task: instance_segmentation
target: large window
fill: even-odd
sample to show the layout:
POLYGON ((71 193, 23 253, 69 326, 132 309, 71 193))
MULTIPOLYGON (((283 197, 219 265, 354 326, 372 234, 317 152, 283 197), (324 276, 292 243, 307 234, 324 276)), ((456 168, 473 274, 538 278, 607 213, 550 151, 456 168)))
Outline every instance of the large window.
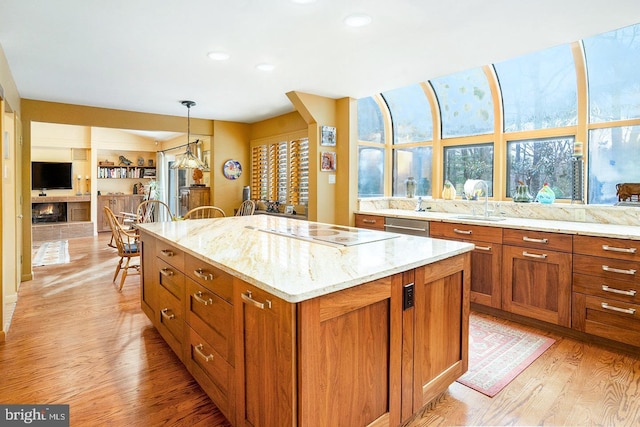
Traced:
POLYGON ((380 148, 360 146, 359 148, 358 167, 358 193, 360 197, 379 197, 384 196, 384 149, 380 148))
POLYGON ((577 121, 577 88, 575 66, 569 45, 563 45, 557 47, 503 62, 494 65, 501 89, 504 111, 504 132, 522 131, 553 128, 575 125, 577 121))
POLYGON ((432 194, 432 185, 431 181, 432 173, 432 146, 422 146, 418 147, 394 148, 394 181, 393 196, 405 196, 405 188, 404 184, 408 177, 413 177, 416 181, 417 185, 415 195, 418 196, 428 196, 432 194))
POLYGON ((385 143, 385 129, 382 114, 378 105, 372 97, 367 97, 358 100, 358 137, 359 141, 364 141, 378 143, 385 143))
POLYGON ((429 141, 433 140, 433 126, 430 106, 421 85, 418 84, 382 93, 382 95, 388 106, 391 116, 393 124, 393 145, 416 142, 429 141))
POLYGON ((591 123, 605 122, 635 118, 640 118, 640 24, 638 24, 583 40, 584 49, 587 63, 589 94, 589 114, 591 123))
POLYGON ((494 124, 493 103, 491 93, 486 76, 481 68, 474 69, 431 80, 434 89, 439 103, 442 123, 442 137, 447 138, 494 133, 494 124))
POLYGON ((590 130, 589 135, 589 169, 588 202, 596 204, 613 204, 617 202, 616 189, 616 184, 628 182, 640 182, 640 126, 625 126, 590 130))
POLYGON ((450 181, 456 189, 457 194, 464 195, 464 185, 467 180, 482 180, 486 181, 489 191, 489 196, 493 196, 493 159, 494 155, 493 144, 481 144, 477 145, 453 146, 444 148, 444 180, 450 181))
POLYGON ((507 197, 513 197, 515 189, 519 182, 528 185, 530 192, 534 197, 546 182, 554 192, 557 199, 572 199, 572 159, 574 141, 574 137, 552 138, 507 142, 507 197))

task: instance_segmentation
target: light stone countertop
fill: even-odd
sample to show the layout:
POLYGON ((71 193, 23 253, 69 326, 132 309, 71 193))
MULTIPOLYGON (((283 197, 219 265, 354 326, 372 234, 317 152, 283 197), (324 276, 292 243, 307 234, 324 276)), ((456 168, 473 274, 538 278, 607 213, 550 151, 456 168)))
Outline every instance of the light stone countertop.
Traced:
POLYGON ((640 226, 609 224, 540 219, 508 217, 499 221, 483 221, 480 214, 477 219, 459 219, 460 213, 436 212, 428 211, 418 212, 412 210, 396 209, 373 209, 371 210, 360 210, 355 213, 392 217, 433 221, 460 223, 507 228, 553 232, 578 235, 608 237, 636 240, 640 240, 640 226))
POLYGON ((342 246, 314 240, 303 239, 268 231, 273 230, 307 230, 319 223, 265 215, 247 216, 141 224, 137 226, 143 231, 174 245, 224 271, 287 301, 294 303, 348 288, 467 252, 474 248, 473 244, 337 226, 352 233, 376 237, 383 237, 387 239, 347 246, 342 246))

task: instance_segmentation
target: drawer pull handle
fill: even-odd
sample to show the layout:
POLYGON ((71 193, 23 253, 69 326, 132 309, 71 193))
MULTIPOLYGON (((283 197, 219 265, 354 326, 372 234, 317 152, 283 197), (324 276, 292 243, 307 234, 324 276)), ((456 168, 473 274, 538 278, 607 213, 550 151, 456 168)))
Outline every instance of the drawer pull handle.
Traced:
POLYGON ((270 309, 271 307, 271 301, 267 299, 264 304, 258 301, 257 301, 252 298, 252 292, 248 290, 246 292, 241 294, 241 297, 243 301, 248 303, 260 309, 265 309, 265 306, 270 309))
POLYGON ((206 306, 210 304, 213 304, 213 300, 210 298, 207 299, 203 298, 203 294, 204 295, 201 291, 198 291, 192 295, 195 300, 202 304, 206 306))
POLYGON ((632 289, 627 291, 623 290, 620 290, 615 288, 611 288, 607 285, 602 284, 602 289, 603 291, 617 294, 628 296, 635 296, 637 291, 632 289))
POLYGON ((214 355, 213 354, 205 355, 203 351, 203 344, 199 344, 194 347, 194 349, 198 355, 199 356, 205 361, 203 362, 209 362, 214 359, 214 355))
POLYGON ((212 273, 205 273, 203 269, 201 268, 197 268, 199 269, 194 270, 194 274, 199 278, 206 281, 212 280, 215 278, 214 277, 212 273))
POLYGON ((603 302, 602 301, 601 306, 604 310, 605 309, 622 313, 627 314, 634 315, 636 310, 632 308, 628 308, 628 309, 611 306, 607 303, 603 302))
POLYGON ((424 228, 420 228, 414 227, 404 226, 389 224, 385 224, 384 227, 387 228, 393 228, 397 229, 414 231, 423 232, 428 232, 428 230, 424 228))
POLYGON ((171 257, 175 255, 173 251, 169 250, 160 250, 161 254, 167 257, 171 257))
POLYGON ((168 314, 169 308, 165 308, 161 310, 161 313, 162 317, 168 320, 176 319, 174 314, 168 314))
POLYGON ((453 229, 454 233, 467 235, 471 235, 472 234, 472 230, 462 230, 455 228, 453 229))
POLYGON ((636 271, 637 270, 631 269, 626 269, 628 270, 610 267, 606 265, 602 265, 602 270, 609 272, 630 275, 635 275, 636 271))
POLYGON ((492 249, 491 247, 487 246, 479 246, 477 245, 476 244, 475 249, 483 251, 491 251, 492 249))
POLYGON ((170 277, 174 275, 174 272, 170 269, 166 268, 162 268, 161 270, 160 268, 160 272, 163 276, 167 277, 170 277))
POLYGON ((526 251, 523 251, 522 254, 523 256, 528 257, 540 259, 545 259, 547 258, 547 254, 538 254, 530 253, 526 251))
POLYGON ((526 236, 523 236, 522 239, 523 241, 528 242, 539 243, 546 244, 548 243, 548 239, 544 238, 540 239, 534 238, 530 238, 526 236))
POLYGON ((366 224, 375 224, 376 222, 375 220, 369 219, 363 219, 362 222, 366 224))
POLYGON ((636 248, 622 248, 614 247, 607 245, 602 245, 602 249, 606 251, 620 252, 625 253, 636 253, 636 248))

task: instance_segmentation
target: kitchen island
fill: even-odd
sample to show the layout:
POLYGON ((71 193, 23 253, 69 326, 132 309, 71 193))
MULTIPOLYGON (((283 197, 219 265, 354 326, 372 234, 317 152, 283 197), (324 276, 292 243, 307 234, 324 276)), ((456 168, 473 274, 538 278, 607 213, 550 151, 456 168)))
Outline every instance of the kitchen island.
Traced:
POLYGON ((441 393, 467 369, 470 262, 472 244, 418 237, 261 215, 140 225, 142 248, 142 308, 175 353, 232 424, 257 426, 400 425, 441 393))

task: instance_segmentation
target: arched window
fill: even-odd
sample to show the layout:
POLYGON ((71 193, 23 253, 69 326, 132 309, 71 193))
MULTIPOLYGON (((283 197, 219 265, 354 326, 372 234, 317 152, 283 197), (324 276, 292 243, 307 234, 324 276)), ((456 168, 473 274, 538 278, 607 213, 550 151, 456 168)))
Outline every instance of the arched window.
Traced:
POLYGON ((416 84, 410 86, 382 93, 382 95, 388 106, 392 118, 393 134, 393 144, 400 144, 429 141, 433 140, 433 126, 430 106, 421 85, 416 84))
POLYGON ((486 76, 481 68, 473 69, 438 78, 430 81, 436 94, 440 108, 442 127, 442 137, 447 138, 468 136, 494 133, 494 122, 493 103, 490 88, 486 76))
POLYGON ((431 108, 421 84, 416 84, 383 93, 382 96, 388 107, 391 117, 393 133, 393 188, 392 195, 397 196, 405 196, 405 188, 404 184, 407 178, 412 177, 417 181, 416 196, 431 196, 432 156, 433 122, 431 112, 431 108), (422 144, 415 147, 416 142, 422 144), (413 146, 405 146, 410 143, 413 146))
POLYGON ((384 122, 381 110, 377 102, 372 97, 360 98, 357 103, 358 113, 358 137, 360 146, 358 152, 358 197, 379 197, 384 196, 385 144, 386 140, 384 122))
POLYGON ((378 143, 385 143, 385 139, 384 124, 382 114, 378 105, 372 97, 358 99, 357 110, 358 108, 358 137, 359 141, 362 141, 378 143))
POLYGON ((575 66, 571 50, 569 45, 563 45, 506 61, 494 65, 501 89, 504 112, 504 131, 508 132, 555 128, 576 125, 577 121, 577 87, 575 66))
POLYGON ((587 65, 590 123, 597 123, 636 118, 640 118, 640 24, 584 39, 583 43, 587 65))

